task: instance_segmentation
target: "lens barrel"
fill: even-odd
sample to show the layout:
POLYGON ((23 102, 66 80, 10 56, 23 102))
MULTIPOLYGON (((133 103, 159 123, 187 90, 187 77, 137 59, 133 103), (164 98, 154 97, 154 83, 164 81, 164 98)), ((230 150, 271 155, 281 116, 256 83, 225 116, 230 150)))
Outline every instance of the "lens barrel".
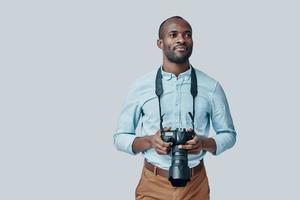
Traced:
POLYGON ((190 168, 188 166, 188 159, 187 152, 186 150, 178 149, 178 145, 177 145, 172 148, 172 163, 169 169, 169 180, 174 187, 182 187, 186 186, 187 182, 189 181, 191 176, 190 172, 190 168))
POLYGON ((186 131, 186 129, 181 129, 177 128, 176 130, 166 132, 162 131, 162 140, 166 142, 173 142, 173 145, 171 150, 172 160, 171 167, 170 165, 169 172, 169 180, 174 187, 184 187, 190 179, 191 175, 190 169, 188 166, 188 155, 187 150, 181 149, 178 148, 178 145, 185 144, 187 141, 192 139, 194 135, 194 131, 186 131))

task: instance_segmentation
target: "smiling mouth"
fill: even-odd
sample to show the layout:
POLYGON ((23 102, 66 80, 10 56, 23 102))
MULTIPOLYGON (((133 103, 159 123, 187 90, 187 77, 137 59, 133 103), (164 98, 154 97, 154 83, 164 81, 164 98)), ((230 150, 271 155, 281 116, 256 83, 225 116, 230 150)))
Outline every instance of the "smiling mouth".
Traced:
POLYGON ((187 49, 187 47, 185 46, 177 46, 173 49, 180 51, 186 51, 187 49))

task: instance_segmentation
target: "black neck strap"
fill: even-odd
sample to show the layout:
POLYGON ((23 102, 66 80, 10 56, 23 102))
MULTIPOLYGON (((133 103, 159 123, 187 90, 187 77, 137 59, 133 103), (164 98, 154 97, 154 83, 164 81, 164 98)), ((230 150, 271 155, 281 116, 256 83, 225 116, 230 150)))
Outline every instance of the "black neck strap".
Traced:
MULTIPOLYGON (((163 127, 162 122, 163 124, 163 119, 164 113, 162 116, 161 111, 161 97, 163 93, 162 74, 161 67, 160 67, 157 72, 155 86, 155 92, 158 98, 159 104, 160 125, 161 132, 162 130, 163 132, 163 127)), ((191 86, 190 91, 193 98, 193 113, 189 112, 189 114, 192 120, 193 129, 194 131, 194 125, 195 107, 195 97, 196 97, 198 93, 197 86, 197 79, 195 71, 193 67, 191 65, 191 86)))

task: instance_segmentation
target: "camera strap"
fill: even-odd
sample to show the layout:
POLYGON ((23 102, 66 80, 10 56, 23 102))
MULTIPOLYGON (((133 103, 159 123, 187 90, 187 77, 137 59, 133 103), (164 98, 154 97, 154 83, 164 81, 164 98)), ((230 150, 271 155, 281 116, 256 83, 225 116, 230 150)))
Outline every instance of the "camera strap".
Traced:
MULTIPOLYGON (((163 119, 164 113, 162 116, 161 111, 161 97, 163 93, 162 74, 161 67, 160 67, 157 72, 155 84, 155 92, 158 98, 159 106, 160 124, 160 129, 163 130, 163 119)), ((191 65, 191 86, 190 91, 193 98, 193 113, 189 112, 189 114, 192 120, 193 129, 194 131, 194 126, 195 108, 195 97, 196 97, 198 93, 197 86, 197 79, 195 71, 195 70, 191 65)))

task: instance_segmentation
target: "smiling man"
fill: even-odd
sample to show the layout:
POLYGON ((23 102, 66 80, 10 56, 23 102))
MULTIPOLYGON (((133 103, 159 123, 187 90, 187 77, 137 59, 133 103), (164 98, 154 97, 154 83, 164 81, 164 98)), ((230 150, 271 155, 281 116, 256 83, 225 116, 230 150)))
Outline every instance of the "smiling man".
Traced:
POLYGON ((193 48, 192 29, 190 24, 183 17, 175 16, 167 19, 160 25, 157 46, 163 51, 163 63, 158 69, 136 80, 132 85, 122 109, 116 133, 114 135, 114 144, 118 150, 134 155, 141 152, 145 159, 143 171, 135 194, 137 200, 149 200, 153 199, 166 200, 178 199, 183 200, 208 200, 210 194, 208 181, 203 160, 207 152, 215 155, 219 155, 234 145, 236 140, 236 134, 225 94, 219 82, 197 69, 193 68, 189 61, 193 48), (138 122, 141 121, 141 135, 135 135, 138 122), (216 134, 209 137, 210 122, 211 122, 216 134))

